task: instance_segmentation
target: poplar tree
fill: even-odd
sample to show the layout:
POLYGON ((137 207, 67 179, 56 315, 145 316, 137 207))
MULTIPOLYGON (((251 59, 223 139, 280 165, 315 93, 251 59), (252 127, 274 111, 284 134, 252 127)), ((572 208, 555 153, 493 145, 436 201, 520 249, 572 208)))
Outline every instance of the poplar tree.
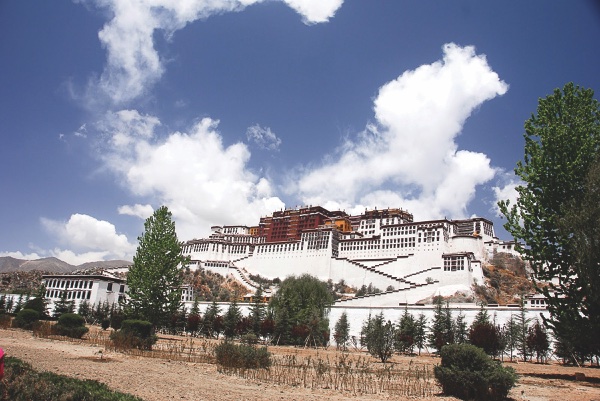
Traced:
POLYGON ((182 243, 178 241, 171 213, 167 207, 163 206, 155 211, 153 215, 146 220, 144 233, 138 238, 139 244, 127 277, 128 290, 127 295, 126 312, 128 316, 135 317, 151 322, 154 328, 165 324, 168 318, 178 312, 182 304, 181 299, 181 286, 183 282, 180 268, 188 261, 182 254, 182 243))
POLYGON ((517 242, 517 249, 532 268, 536 279, 548 283, 537 288, 546 298, 550 318, 544 318, 544 323, 552 329, 556 337, 574 346, 584 345, 591 348, 581 349, 581 353, 600 354, 600 343, 597 339, 600 328, 600 255, 599 249, 600 242, 598 206, 600 196, 597 185, 591 182, 590 171, 592 165, 597 164, 600 151, 600 103, 595 99, 593 89, 584 89, 569 82, 563 89, 556 89, 552 95, 539 100, 536 114, 525 122, 525 149, 524 159, 518 163, 514 173, 524 182, 516 188, 519 197, 513 206, 507 201, 498 202, 500 209, 507 219, 505 227, 517 242))

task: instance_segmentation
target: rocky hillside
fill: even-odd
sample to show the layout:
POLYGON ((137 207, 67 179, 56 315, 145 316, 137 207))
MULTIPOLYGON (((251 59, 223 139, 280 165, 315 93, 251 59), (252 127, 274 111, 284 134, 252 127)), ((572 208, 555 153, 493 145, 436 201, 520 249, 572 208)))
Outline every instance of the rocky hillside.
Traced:
POLYGON ((528 275, 526 263, 520 258, 507 253, 497 253, 488 265, 483 266, 483 271, 486 282, 482 285, 475 286, 475 291, 479 299, 491 303, 505 304, 518 303, 522 295, 530 294, 535 291, 533 284, 528 275))
POLYGON ((248 288, 232 277, 223 277, 222 275, 199 268, 193 272, 187 271, 184 274, 184 282, 187 284, 192 284, 197 294, 200 301, 229 301, 235 298, 239 299, 249 292, 248 288))

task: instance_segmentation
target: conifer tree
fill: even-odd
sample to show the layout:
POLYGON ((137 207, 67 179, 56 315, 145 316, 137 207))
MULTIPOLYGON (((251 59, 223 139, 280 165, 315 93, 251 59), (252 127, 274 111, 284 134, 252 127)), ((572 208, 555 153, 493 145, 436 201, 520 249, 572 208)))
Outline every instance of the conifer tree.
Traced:
POLYGON ((67 291, 62 291, 59 300, 55 302, 54 306, 53 315, 57 320, 62 315, 66 313, 74 313, 74 304, 73 300, 68 300, 68 296, 67 291))
POLYGON ((9 297, 6 301, 5 307, 6 313, 11 313, 13 312, 14 304, 14 297, 9 297))
POLYGON ((382 312, 371 319, 369 316, 369 321, 366 325, 366 330, 364 334, 364 342, 367 346, 367 350, 372 356, 380 359, 383 364, 393 355, 394 347, 394 338, 395 328, 393 323, 389 320, 386 322, 382 312))
POLYGON ((516 327, 515 329, 516 335, 515 342, 516 348, 519 354, 520 354, 524 361, 527 361, 530 353, 527 343, 527 338, 531 321, 531 318, 527 317, 523 299, 521 299, 519 312, 515 318, 515 323, 516 327))
POLYGON ((91 318, 92 314, 92 309, 88 300, 84 299, 79 305, 77 310, 77 314, 81 315, 87 321, 91 318))
POLYGON ((426 316, 422 313, 420 313, 416 321, 415 326, 416 326, 415 333, 415 345, 417 346, 419 355, 420 355, 421 351, 425 346, 427 338, 427 334, 426 330, 427 326, 427 321, 426 316))
POLYGON ((455 334, 454 339, 456 344, 460 344, 468 342, 468 335, 469 333, 467 329, 467 325, 464 314, 461 309, 455 321, 455 334))
POLYGON ((178 241, 171 213, 166 206, 162 206, 154 212, 152 216, 147 219, 144 225, 144 233, 138 238, 139 244, 130 269, 127 276, 128 289, 127 293, 126 314, 132 317, 136 317, 151 322, 154 328, 165 324, 168 318, 176 313, 181 308, 181 286, 183 281, 181 271, 181 266, 185 265, 187 260, 182 254, 182 243, 178 241))
POLYGON ((429 344, 439 352, 444 345, 450 344, 454 343, 454 333, 453 322, 451 312, 447 301, 444 307, 444 303, 442 297, 436 297, 435 301, 435 308, 433 320, 428 339, 429 339, 429 344))
POLYGON ((262 323, 265 318, 267 306, 263 301, 263 291, 262 286, 259 286, 255 293, 253 297, 253 301, 250 307, 249 312, 249 316, 251 323, 251 327, 252 331, 256 336, 260 336, 261 326, 262 323))
POLYGON ((227 339, 232 339, 237 336, 237 327, 240 322, 242 315, 239 307, 235 298, 230 304, 223 318, 223 333, 227 339))
POLYGON ((344 311, 340 316, 339 320, 336 322, 334 330, 334 341, 335 339, 337 349, 346 350, 347 343, 349 339, 349 328, 350 328, 346 312, 344 311))
POLYGON ((416 331, 417 330, 415 318, 408 311, 408 309, 405 305, 405 310, 398 323, 397 330, 395 334, 395 348, 397 352, 404 353, 412 353, 414 348, 415 343, 416 331))
POLYGON ((219 315, 220 317, 221 310, 215 299, 211 304, 207 309, 203 321, 203 325, 202 330, 205 335, 209 337, 212 337, 219 332, 218 322, 217 322, 219 315))
POLYGON ((509 352, 510 361, 512 362, 514 357, 513 352, 516 350, 518 342, 518 335, 519 329, 515 318, 513 314, 511 314, 504 327, 504 335, 506 346, 506 348, 509 352))
POLYGON ((23 304, 23 294, 20 294, 16 304, 15 304, 13 313, 17 314, 18 313, 22 310, 23 304))

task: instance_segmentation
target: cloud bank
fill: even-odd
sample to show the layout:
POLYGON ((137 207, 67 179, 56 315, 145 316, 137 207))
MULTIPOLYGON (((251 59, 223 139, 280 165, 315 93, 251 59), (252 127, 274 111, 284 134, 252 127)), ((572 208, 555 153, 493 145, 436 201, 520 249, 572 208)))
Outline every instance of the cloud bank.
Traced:
MULTIPOLYGON (((111 17, 99 32, 98 37, 107 54, 107 62, 100 76, 89 81, 86 96, 88 107, 96 107, 100 99, 119 107, 146 93, 161 77, 165 70, 165 64, 154 46, 153 34, 160 31, 168 40, 178 31, 190 23, 223 13, 241 11, 246 7, 264 0, 191 0, 183 1, 161 0, 139 0, 133 1, 111 0, 83 0, 81 1, 108 11, 111 17)), ((285 0, 284 2, 300 14, 306 24, 314 24, 328 21, 342 5, 343 0, 285 0)))
POLYGON ((458 149, 456 140, 466 120, 482 103, 506 92, 508 87, 489 66, 484 55, 477 55, 473 46, 462 47, 451 43, 443 46, 443 59, 405 72, 396 79, 382 86, 374 100, 374 121, 357 138, 347 140, 319 166, 301 174, 295 191, 304 203, 359 210, 369 207, 400 206, 407 209, 420 219, 437 218, 447 215, 454 218, 464 216, 468 204, 474 197, 477 186, 494 178, 495 170, 485 154, 458 149))
MULTIPOLYGON (((155 117, 141 114, 134 110, 123 110, 115 113, 109 113, 101 126, 107 141, 102 158, 107 168, 119 177, 124 187, 136 196, 151 197, 160 205, 167 205, 173 214, 180 239, 190 239, 207 232, 212 224, 255 224, 261 216, 283 207, 283 202, 273 194, 271 182, 265 177, 259 177, 246 167, 251 154, 244 143, 236 143, 225 147, 221 135, 218 131, 218 122, 207 117, 196 124, 187 132, 172 132, 164 136, 157 135, 154 130, 161 125, 155 117)), ((120 208, 120 213, 136 214, 129 208, 120 208)), ((136 207, 137 211, 148 208, 136 207)))
POLYGON ((68 263, 76 265, 86 262, 113 259, 120 259, 131 260, 137 246, 129 242, 126 236, 122 234, 118 234, 114 225, 106 221, 100 220, 85 214, 74 214, 65 222, 42 218, 41 222, 44 229, 50 234, 56 236, 60 244, 69 249, 55 248, 47 253, 51 256, 56 257, 68 263))

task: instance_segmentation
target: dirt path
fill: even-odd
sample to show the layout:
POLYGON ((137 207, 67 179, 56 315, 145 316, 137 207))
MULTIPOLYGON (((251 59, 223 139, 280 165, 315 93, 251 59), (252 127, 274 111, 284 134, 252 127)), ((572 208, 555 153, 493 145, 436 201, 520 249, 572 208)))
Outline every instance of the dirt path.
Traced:
MULTIPOLYGON (((236 401, 242 400, 255 401, 319 400, 326 399, 333 401, 365 399, 374 400, 402 399, 384 394, 359 397, 324 389, 314 390, 255 382, 218 373, 214 364, 193 363, 129 356, 118 353, 106 352, 102 347, 32 337, 31 332, 10 329, 0 331, 0 345, 9 356, 14 356, 32 364, 35 368, 82 379, 98 380, 117 390, 135 395, 149 401, 180 400, 198 401, 203 400, 236 401), (102 361, 99 351, 103 351, 102 361)), ((513 400, 520 401, 600 401, 600 369, 585 368, 581 369, 550 365, 519 364, 514 366, 518 372, 536 376, 523 376, 518 385, 511 393, 513 400), (577 382, 569 379, 576 371, 599 380, 577 382)), ((452 401, 451 397, 431 397, 418 399, 425 401, 441 400, 452 401)), ((433 358, 422 358, 431 360, 432 364, 436 363, 433 358)))

